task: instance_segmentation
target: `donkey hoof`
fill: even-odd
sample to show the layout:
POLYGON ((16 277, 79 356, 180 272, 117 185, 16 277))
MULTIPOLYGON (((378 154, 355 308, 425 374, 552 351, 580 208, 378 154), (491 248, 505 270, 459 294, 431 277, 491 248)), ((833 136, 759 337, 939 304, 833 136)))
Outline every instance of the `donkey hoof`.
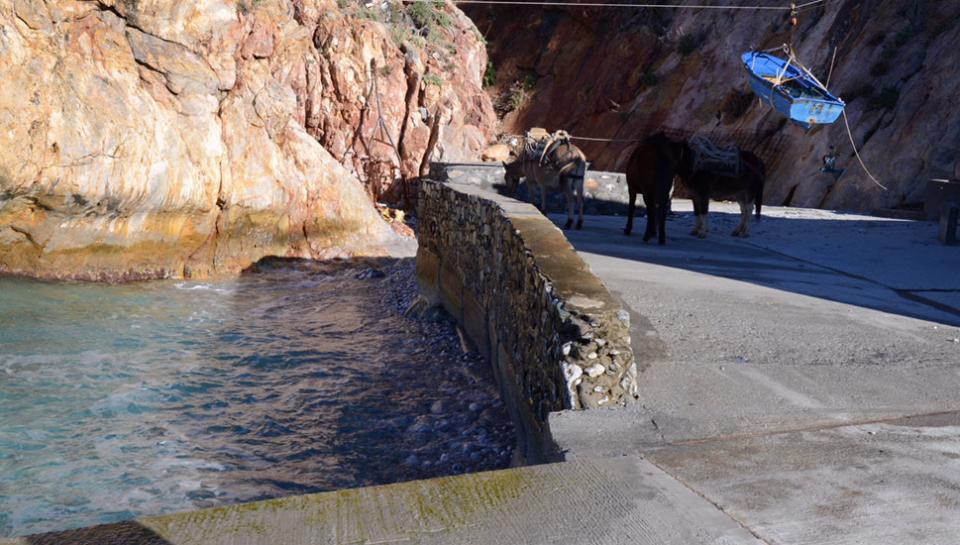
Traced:
POLYGON ((583 226, 583 222, 582 221, 578 221, 575 226, 576 230, 581 230, 583 226))
POLYGON ((697 238, 704 239, 707 237, 707 234, 703 232, 696 234, 697 238))
POLYGON ((568 219, 563 228, 565 230, 569 230, 573 224, 573 221, 568 219))
POLYGON ((633 230, 625 228, 623 231, 624 235, 629 236, 631 235, 632 231, 633 230))

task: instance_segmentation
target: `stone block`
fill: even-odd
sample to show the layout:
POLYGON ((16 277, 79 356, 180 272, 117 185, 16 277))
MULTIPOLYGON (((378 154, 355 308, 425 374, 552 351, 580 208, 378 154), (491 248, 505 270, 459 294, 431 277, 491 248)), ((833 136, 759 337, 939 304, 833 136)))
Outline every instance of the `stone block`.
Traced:
POLYGON ((491 354, 490 344, 490 340, 487 334, 487 312, 477 300, 470 289, 464 289, 462 298, 463 316, 463 327, 467 335, 477 348, 483 357, 489 359, 491 354))
POLYGON ((924 197, 924 209, 927 219, 934 220, 938 220, 946 208, 951 205, 957 205, 960 201, 960 180, 934 179, 928 181, 924 197))
POLYGON ((440 273, 440 287, 441 301, 446 309, 458 322, 462 323, 463 319, 463 284, 461 276, 459 272, 456 268, 450 266, 445 262, 441 260, 440 273))
POLYGON ((420 294, 432 304, 439 302, 440 288, 439 282, 440 264, 440 260, 438 256, 432 252, 422 247, 418 248, 416 260, 416 275, 419 287, 420 294))

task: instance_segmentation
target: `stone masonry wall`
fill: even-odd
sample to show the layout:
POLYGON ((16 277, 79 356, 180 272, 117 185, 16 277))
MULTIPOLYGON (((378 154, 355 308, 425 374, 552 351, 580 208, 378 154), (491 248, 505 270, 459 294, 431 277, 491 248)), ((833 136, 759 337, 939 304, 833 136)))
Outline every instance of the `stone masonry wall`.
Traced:
POLYGON ((503 397, 520 431, 522 452, 529 462, 545 459, 546 415, 553 411, 624 405, 637 396, 637 370, 630 344, 629 315, 593 274, 558 229, 530 205, 473 186, 424 181, 419 198, 420 228, 417 273, 421 294, 431 303, 442 304, 458 321, 467 335, 493 366, 503 397))

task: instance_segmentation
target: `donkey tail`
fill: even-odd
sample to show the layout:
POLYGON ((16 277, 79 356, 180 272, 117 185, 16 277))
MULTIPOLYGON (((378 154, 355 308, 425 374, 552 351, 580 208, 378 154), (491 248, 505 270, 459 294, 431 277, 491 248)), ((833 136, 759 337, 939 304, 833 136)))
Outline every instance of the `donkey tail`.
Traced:
POLYGON ((755 192, 755 213, 756 221, 760 221, 761 217, 761 210, 763 199, 763 194, 766 178, 765 166, 761 161, 759 168, 758 186, 755 192))
POLYGON ((755 216, 758 222, 761 218, 761 210, 763 199, 763 184, 761 184, 755 196, 755 216))

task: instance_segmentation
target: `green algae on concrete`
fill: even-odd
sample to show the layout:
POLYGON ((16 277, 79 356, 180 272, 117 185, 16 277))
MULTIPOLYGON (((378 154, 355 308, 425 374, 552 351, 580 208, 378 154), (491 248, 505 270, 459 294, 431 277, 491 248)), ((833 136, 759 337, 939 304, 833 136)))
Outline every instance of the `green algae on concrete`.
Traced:
POLYGON ((609 460, 568 462, 286 498, 180 514, 144 518, 119 524, 0 541, 0 545, 297 545, 410 543, 415 544, 522 544, 577 543, 638 545, 689 544, 757 545, 755 538, 727 516, 646 461, 634 456, 609 460))
POLYGON ((284 536, 294 528, 298 535, 309 538, 305 543, 375 543, 401 539, 406 540, 417 534, 456 530, 474 524, 476 518, 488 515, 517 500, 531 480, 525 471, 504 470, 470 475, 339 491, 243 504, 188 513, 145 518, 138 521, 163 538, 178 545, 221 543, 260 543, 272 537, 284 536))

